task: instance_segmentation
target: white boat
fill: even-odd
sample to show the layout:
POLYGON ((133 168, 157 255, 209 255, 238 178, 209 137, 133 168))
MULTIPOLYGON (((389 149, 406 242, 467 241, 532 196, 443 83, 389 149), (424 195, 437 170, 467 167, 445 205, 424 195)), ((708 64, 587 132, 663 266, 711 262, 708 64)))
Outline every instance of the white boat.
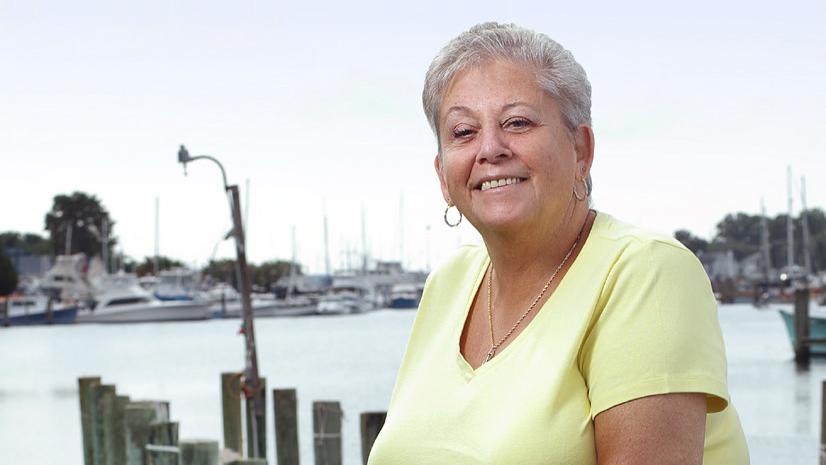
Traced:
MULTIPOLYGON (((214 317, 219 318, 240 318, 243 313, 243 308, 241 295, 235 288, 226 283, 222 283, 205 293, 210 303, 210 309, 214 317)), ((267 296, 259 295, 251 295, 251 302, 253 313, 255 317, 262 317, 279 316, 279 310, 283 308, 275 299, 267 296)))
POLYGON ((200 280, 200 274, 192 270, 181 268, 173 268, 175 269, 161 271, 156 285, 154 291, 154 296, 163 301, 208 301, 208 299, 198 287, 200 280))
POLYGON ((390 300, 390 308, 399 309, 414 309, 418 307, 422 295, 423 285, 412 283, 401 283, 393 286, 391 291, 390 300))
POLYGON ((75 255, 61 255, 56 257, 56 261, 53 267, 46 272, 40 284, 40 289, 45 293, 53 296, 62 300, 79 300, 83 301, 91 299, 94 293, 94 289, 87 278, 87 263, 84 254, 77 254, 75 255))
POLYGON ((354 283, 344 284, 335 285, 325 295, 321 296, 318 302, 316 310, 316 314, 347 314, 360 313, 375 309, 376 305, 375 294, 367 287, 358 285, 354 283))
POLYGON ((201 320, 213 318, 208 303, 197 301, 161 301, 139 286, 137 279, 133 274, 121 273, 102 277, 99 282, 99 292, 95 297, 93 306, 79 311, 75 322, 82 323, 120 323, 201 320))

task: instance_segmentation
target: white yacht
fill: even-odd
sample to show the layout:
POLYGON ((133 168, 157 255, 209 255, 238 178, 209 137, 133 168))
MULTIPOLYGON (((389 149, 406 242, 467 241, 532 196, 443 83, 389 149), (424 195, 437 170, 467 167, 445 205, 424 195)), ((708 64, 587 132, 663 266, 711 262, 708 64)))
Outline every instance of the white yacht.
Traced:
POLYGON ((120 273, 101 277, 97 284, 99 290, 94 299, 94 305, 77 313, 76 323, 112 323, 202 320, 213 318, 208 303, 196 301, 161 301, 145 290, 141 288, 135 275, 130 273, 120 273))
POLYGON ((371 288, 350 278, 349 282, 335 282, 330 290, 325 294, 319 298, 316 310, 316 314, 347 314, 360 313, 372 310, 378 307, 378 297, 371 288))
MULTIPOLYGON (((217 318, 240 318, 243 313, 243 308, 241 295, 235 288, 225 283, 221 283, 212 289, 206 292, 212 314, 217 318)), ((254 317, 260 317, 277 316, 278 311, 281 307, 274 298, 269 298, 262 295, 251 295, 251 301, 254 317)))
POLYGON ((159 275, 157 283, 154 290, 154 296, 163 301, 208 301, 208 299, 198 287, 200 283, 200 274, 196 271, 183 268, 173 268, 175 269, 161 271, 159 275))

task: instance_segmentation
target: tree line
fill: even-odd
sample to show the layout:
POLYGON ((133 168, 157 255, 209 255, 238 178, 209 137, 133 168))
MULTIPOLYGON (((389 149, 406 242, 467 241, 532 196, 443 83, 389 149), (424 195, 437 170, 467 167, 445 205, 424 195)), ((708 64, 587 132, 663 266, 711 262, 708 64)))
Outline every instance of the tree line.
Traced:
MULTIPOLYGON (((731 250, 738 261, 761 251, 762 216, 739 212, 727 215, 717 223, 714 237, 709 240, 696 236, 684 229, 675 232, 675 237, 696 254, 702 252, 719 252, 731 250)), ((793 219, 794 231, 793 235, 795 263, 799 265, 803 264, 803 215, 805 215, 809 231, 809 252, 811 256, 813 271, 826 270, 826 213, 820 208, 808 209, 793 219)), ((787 214, 780 214, 773 217, 767 217, 770 256, 773 267, 778 268, 787 265, 787 214)))
MULTIPOLYGON (((44 217, 45 237, 34 233, 0 232, 0 295, 6 295, 14 290, 17 284, 17 276, 8 255, 57 255, 69 252, 95 256, 106 255, 113 258, 118 239, 114 232, 116 223, 96 196, 80 192, 54 196, 51 210, 44 217)), ((727 215, 717 223, 714 237, 708 240, 681 229, 675 232, 675 237, 695 253, 732 251, 738 261, 761 250, 762 216, 738 212, 727 215)), ((826 214, 820 207, 804 211, 810 232, 810 250, 814 271, 826 270, 826 214)), ((275 260, 248 266, 253 286, 264 288, 291 273, 302 274, 301 266, 285 260, 275 260)), ((786 238, 787 214, 767 218, 772 265, 777 268, 786 265, 787 243, 786 238)), ((211 260, 201 271, 219 281, 227 282, 237 286, 234 260, 211 260)), ((143 276, 155 273, 155 257, 145 257, 139 261, 126 257, 118 257, 119 268, 143 276)), ((795 263, 801 264, 803 253, 802 214, 794 218, 795 263)), ((169 257, 157 257, 158 271, 184 266, 182 261, 169 257)))
MULTIPOLYGON (((106 255, 114 258, 118 269, 135 273, 139 276, 151 275, 156 271, 162 271, 185 266, 181 260, 164 256, 148 257, 138 260, 125 256, 116 256, 115 249, 119 242, 114 232, 116 223, 96 196, 81 192, 54 196, 51 208, 44 218, 45 236, 33 233, 0 232, 0 295, 7 295, 14 291, 18 283, 18 276, 9 257, 30 255, 39 256, 46 255, 53 256, 69 253, 74 254, 81 253, 89 257, 106 255)), ((280 278, 290 274, 291 266, 294 274, 301 274, 301 266, 284 260, 275 260, 257 264, 248 264, 252 284, 265 289, 280 278)), ((212 260, 200 272, 217 280, 227 282, 237 287, 235 267, 235 260, 212 260)))

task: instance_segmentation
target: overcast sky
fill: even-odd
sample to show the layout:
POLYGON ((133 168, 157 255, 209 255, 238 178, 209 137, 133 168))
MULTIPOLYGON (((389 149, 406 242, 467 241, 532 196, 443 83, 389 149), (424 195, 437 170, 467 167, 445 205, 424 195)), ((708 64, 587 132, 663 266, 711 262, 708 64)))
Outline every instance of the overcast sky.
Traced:
MULTIPOLYGON (((762 198, 772 215, 786 210, 786 167, 791 165, 796 182, 806 174, 809 206, 825 207, 826 191, 826 4, 823 0, 776 2, 554 2, 529 0, 517 2, 336 2, 162 1, 120 2, 0 1, 0 230, 43 233, 43 221, 54 195, 78 190, 97 195, 116 221, 115 232, 125 253, 139 259, 154 252, 154 198, 160 198, 160 252, 193 263, 204 264, 231 223, 218 168, 202 160, 189 166, 187 177, 175 160, 179 144, 186 144, 192 154, 210 154, 222 160, 230 182, 249 189, 249 259, 254 262, 291 256, 290 230, 295 226, 298 258, 310 270, 323 271, 323 211, 327 209, 332 264, 341 265, 346 251, 360 249, 362 208, 371 256, 398 260, 402 230, 405 263, 415 268, 438 262, 459 243, 478 239, 467 225, 452 231, 441 222, 444 206, 432 166, 436 146, 419 105, 423 75, 437 50, 458 33, 483 20, 514 22, 544 32, 570 49, 587 71, 593 87, 593 115, 597 144, 593 170, 595 207, 623 219, 668 234, 681 227, 708 238, 722 215, 735 211, 758 212, 762 198)), ((218 257, 235 253, 229 241, 218 245, 218 257)))

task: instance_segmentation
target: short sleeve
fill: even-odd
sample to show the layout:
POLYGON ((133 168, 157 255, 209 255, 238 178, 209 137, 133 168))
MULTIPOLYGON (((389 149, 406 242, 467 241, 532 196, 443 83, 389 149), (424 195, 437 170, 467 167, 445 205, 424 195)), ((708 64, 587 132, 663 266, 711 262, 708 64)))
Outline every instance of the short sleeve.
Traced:
POLYGON ((616 260, 606 280, 580 354, 579 364, 587 384, 592 418, 604 410, 631 400, 656 394, 693 392, 707 394, 707 412, 712 413, 724 410, 728 404, 725 352, 717 314, 717 305, 707 276, 696 257, 680 245, 658 240, 640 240, 629 244, 616 260))

